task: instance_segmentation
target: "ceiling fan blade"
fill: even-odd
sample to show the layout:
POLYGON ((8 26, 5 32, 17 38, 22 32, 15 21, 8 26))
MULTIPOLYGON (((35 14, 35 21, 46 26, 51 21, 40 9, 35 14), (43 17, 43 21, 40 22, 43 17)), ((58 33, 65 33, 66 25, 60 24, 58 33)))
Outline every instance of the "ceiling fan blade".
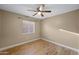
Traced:
POLYGON ((41 13, 41 16, 44 17, 43 13, 41 13))
POLYGON ((38 11, 32 10, 26 10, 29 11, 37 12, 38 11))
POLYGON ((41 4, 37 9, 37 11, 42 11, 44 9, 45 5, 43 4, 41 4))
POLYGON ((52 12, 50 11, 40 11, 43 12, 52 12))
POLYGON ((32 16, 34 16, 39 13, 36 13, 32 16))
POLYGON ((38 7, 37 9, 38 13, 40 11, 40 7, 38 7))
POLYGON ((39 8, 40 12, 41 11, 44 9, 45 5, 43 4, 41 4, 39 8))

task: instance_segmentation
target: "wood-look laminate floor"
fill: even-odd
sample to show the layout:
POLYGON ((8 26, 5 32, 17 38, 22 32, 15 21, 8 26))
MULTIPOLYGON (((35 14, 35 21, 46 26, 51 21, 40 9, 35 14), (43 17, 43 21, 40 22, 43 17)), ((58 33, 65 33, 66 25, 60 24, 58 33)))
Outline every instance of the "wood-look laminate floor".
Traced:
POLYGON ((6 52, 6 54, 11 55, 77 55, 77 52, 71 50, 61 47, 58 46, 49 42, 48 42, 40 39, 29 43, 24 44, 13 48, 8 49, 2 52, 6 52))

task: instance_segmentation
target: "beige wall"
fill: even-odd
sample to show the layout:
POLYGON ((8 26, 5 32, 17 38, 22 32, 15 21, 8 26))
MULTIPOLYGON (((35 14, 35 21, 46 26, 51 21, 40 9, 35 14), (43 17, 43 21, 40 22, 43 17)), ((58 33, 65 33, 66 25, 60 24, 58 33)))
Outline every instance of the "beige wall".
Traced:
POLYGON ((1 23, 0 24, 1 24, 0 28, 1 32, 1 37, 4 37, 0 39, 0 48, 3 47, 19 43, 20 42, 24 42, 35 38, 39 38, 40 36, 46 38, 47 38, 52 41, 53 41, 66 45, 76 48, 79 48, 79 36, 77 35, 72 34, 68 32, 58 30, 61 29, 63 29, 69 31, 77 33, 79 33, 79 22, 78 24, 79 20, 79 10, 75 11, 74 11, 60 15, 51 17, 51 18, 46 19, 40 22, 40 21, 34 18, 24 16, 9 12, 4 11, 0 11, 1 12, 0 15, 1 16, 0 19, 1 23), (30 35, 31 34, 25 34, 27 35, 22 34, 22 27, 21 29, 22 25, 22 20, 27 20, 36 22, 36 33, 34 33, 30 35), (20 19, 17 17, 21 17, 21 19, 20 19))
POLYGON ((63 14, 51 17, 51 18, 46 19, 41 22, 42 24, 42 31, 41 29, 42 33, 42 37, 49 39, 49 40, 57 42, 65 45, 70 46, 74 48, 79 48, 79 35, 74 35, 76 34, 70 33, 72 32, 79 33, 79 10, 75 10, 77 11, 74 11, 63 14), (60 30, 60 29, 64 29, 64 30, 60 30), (64 31, 65 29, 67 31, 64 31), (69 31, 70 31, 70 32, 69 32, 69 31))
POLYGON ((38 20, 33 18, 27 17, 20 15, 8 12, 4 11, 2 11, 2 34, 3 38, 4 39, 0 40, 1 41, 0 46, 1 47, 3 47, 11 45, 16 44, 20 42, 24 42, 32 39, 39 38, 40 36, 39 32, 40 34, 40 22, 39 24, 40 20, 39 22, 38 20), (28 20, 36 22, 36 28, 35 31, 36 29, 35 33, 31 34, 22 34, 22 20, 28 20), (20 17, 21 17, 21 19, 17 18, 20 17))
POLYGON ((0 40, 1 38, 1 11, 0 13, 0 40))
POLYGON ((0 10, 0 47, 1 45, 2 41, 1 43, 2 37, 2 12, 0 10))

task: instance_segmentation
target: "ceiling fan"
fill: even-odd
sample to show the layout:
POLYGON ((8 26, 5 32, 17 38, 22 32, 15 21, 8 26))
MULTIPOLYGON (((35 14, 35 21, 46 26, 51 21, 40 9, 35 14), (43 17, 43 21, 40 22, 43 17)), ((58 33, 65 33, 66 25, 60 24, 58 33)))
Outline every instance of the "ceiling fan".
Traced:
POLYGON ((37 8, 35 9, 37 10, 29 10, 27 11, 32 11, 36 13, 32 16, 34 16, 38 14, 42 16, 43 18, 44 16, 43 12, 44 13, 51 13, 51 10, 45 10, 45 6, 46 5, 42 4, 37 8))

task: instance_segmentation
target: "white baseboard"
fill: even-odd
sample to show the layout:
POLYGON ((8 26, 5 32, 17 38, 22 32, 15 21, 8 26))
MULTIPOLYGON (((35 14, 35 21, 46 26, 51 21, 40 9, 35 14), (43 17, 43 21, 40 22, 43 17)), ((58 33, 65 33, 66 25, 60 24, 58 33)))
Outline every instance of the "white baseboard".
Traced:
POLYGON ((42 39, 49 42, 53 43, 59 46, 67 48, 72 50, 78 52, 79 55, 79 49, 74 48, 61 44, 50 40, 46 38, 40 38, 42 39))
POLYGON ((0 47, 0 51, 1 51, 11 48, 21 45, 27 43, 40 39, 41 38, 38 38, 34 39, 24 42, 19 43, 12 45, 1 48, 0 47))

